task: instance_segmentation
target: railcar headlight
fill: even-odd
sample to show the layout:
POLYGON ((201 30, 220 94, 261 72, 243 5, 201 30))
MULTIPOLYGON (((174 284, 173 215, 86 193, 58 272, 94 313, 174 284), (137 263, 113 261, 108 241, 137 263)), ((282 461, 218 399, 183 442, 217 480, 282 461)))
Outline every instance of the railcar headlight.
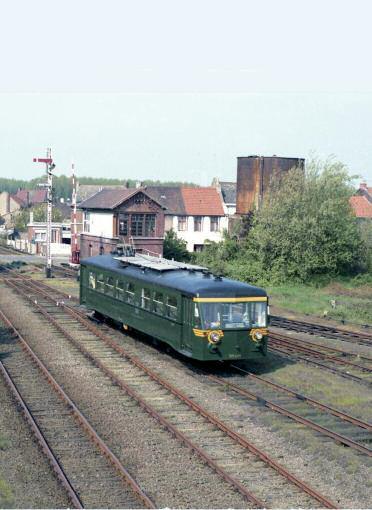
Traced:
POLYGON ((211 343, 215 344, 219 342, 221 339, 221 335, 219 332, 215 331, 210 331, 208 335, 208 339, 211 343))
POLYGON ((254 338, 257 340, 262 340, 263 336, 263 335, 260 331, 256 331, 255 333, 254 331, 254 338))

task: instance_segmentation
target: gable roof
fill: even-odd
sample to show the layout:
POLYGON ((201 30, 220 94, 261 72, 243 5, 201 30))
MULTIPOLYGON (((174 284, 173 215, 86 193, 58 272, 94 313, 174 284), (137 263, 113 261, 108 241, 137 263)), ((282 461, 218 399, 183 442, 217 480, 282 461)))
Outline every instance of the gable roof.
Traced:
POLYGON ((166 214, 179 215, 185 215, 186 213, 183 198, 181 191, 181 187, 154 186, 153 186, 148 186, 150 187, 146 187, 146 193, 153 198, 164 207, 166 208, 166 214))
POLYGON ((15 195, 18 198, 24 202, 24 204, 28 206, 31 205, 46 202, 47 198, 47 190, 45 189, 30 189, 32 190, 24 189, 19 189, 15 195))
POLYGON ((22 199, 15 194, 10 194, 10 198, 16 202, 19 206, 24 207, 26 204, 22 199))
POLYGON ((236 204, 236 200, 237 186, 236 182, 220 182, 221 191, 223 199, 226 205, 227 204, 236 204))
POLYGON ((82 185, 78 184, 77 189, 77 203, 79 203, 86 200, 100 191, 104 189, 108 189, 112 190, 117 189, 125 189, 127 188, 122 185, 96 185, 84 184, 82 185))
POLYGON ((355 215, 359 218, 372 218, 372 203, 364 196, 352 196, 350 199, 350 203, 354 211, 355 215))
POLYGON ((161 206, 163 206, 157 200, 152 197, 147 193, 145 188, 122 188, 118 189, 103 189, 79 204, 79 209, 94 209, 111 210, 116 208, 126 200, 140 192, 142 192, 161 206))
POLYGON ((186 215, 211 216, 224 216, 224 212, 221 198, 215 187, 204 187, 202 188, 181 188, 181 191, 184 203, 186 215))

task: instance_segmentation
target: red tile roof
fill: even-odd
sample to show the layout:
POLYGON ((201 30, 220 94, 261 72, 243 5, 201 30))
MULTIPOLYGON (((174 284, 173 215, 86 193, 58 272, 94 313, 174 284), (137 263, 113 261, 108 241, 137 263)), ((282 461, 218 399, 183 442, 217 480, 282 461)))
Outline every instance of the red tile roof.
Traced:
POLYGON ((202 188, 181 188, 181 191, 185 208, 186 215, 215 216, 223 216, 224 212, 221 198, 215 187, 204 187, 202 188))
POLYGON ((25 207, 26 204, 25 203, 20 197, 14 194, 11 194, 10 196, 16 203, 22 207, 25 207))
POLYGON ((350 199, 350 203, 355 213, 355 215, 359 218, 372 218, 372 203, 364 196, 352 196, 350 199))

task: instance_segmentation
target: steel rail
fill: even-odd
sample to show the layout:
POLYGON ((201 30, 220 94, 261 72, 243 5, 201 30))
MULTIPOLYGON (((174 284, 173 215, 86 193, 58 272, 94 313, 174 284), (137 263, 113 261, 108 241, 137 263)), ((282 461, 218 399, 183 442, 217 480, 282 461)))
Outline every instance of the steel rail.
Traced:
MULTIPOLYGON (((80 500, 78 495, 66 475, 62 467, 55 456, 48 443, 37 424, 32 414, 27 405, 24 401, 19 391, 9 373, 3 363, 0 360, 0 370, 5 381, 21 409, 24 416, 37 440, 40 445, 43 452, 46 456, 53 470, 56 474, 59 480, 66 491, 71 502, 74 507, 80 509, 84 508, 82 503, 80 500)), ((0 309, 0 318, 10 327, 10 323, 0 309)))
POLYGON ((332 353, 340 354, 344 356, 353 356, 366 361, 372 363, 372 358, 367 357, 363 355, 360 355, 356 353, 350 352, 344 350, 331 347, 312 342, 308 341, 303 341, 302 339, 295 337, 284 335, 280 333, 277 333, 270 331, 270 337, 278 340, 282 339, 295 342, 298 342, 305 347, 310 346, 310 347, 319 348, 332 353))
POLYGON ((341 364, 351 366, 361 371, 365 372, 372 373, 372 369, 359 365, 355 363, 330 356, 321 352, 297 343, 286 337, 282 335, 278 336, 274 333, 269 332, 269 340, 272 340, 271 344, 288 346, 289 348, 293 348, 305 354, 314 355, 317 357, 321 357, 322 359, 327 360, 341 364))
POLYGON ((213 375, 208 375, 208 378, 221 386, 226 386, 236 393, 255 401, 272 410, 308 427, 346 446, 353 448, 366 455, 372 458, 372 450, 342 435, 332 431, 310 420, 290 411, 279 405, 246 389, 240 387, 240 386, 213 375))
POLYGON ((343 420, 351 423, 372 432, 372 424, 365 422, 361 420, 329 406, 309 397, 294 391, 288 388, 263 378, 244 369, 236 365, 232 364, 229 366, 240 372, 246 375, 253 380, 256 380, 269 386, 279 390, 288 394, 292 396, 301 401, 305 401, 314 407, 322 409, 339 418, 343 420))
MULTIPOLYGON (((189 447, 193 451, 217 473, 251 502, 252 502, 259 508, 264 508, 265 504, 250 491, 243 486, 240 482, 226 472, 210 457, 200 448, 190 440, 167 420, 162 416, 123 381, 118 378, 115 374, 96 358, 62 327, 58 323, 53 317, 38 304, 34 302, 25 292, 11 282, 9 282, 11 286, 17 290, 27 298, 30 302, 61 333, 88 359, 105 373, 113 383, 124 391, 134 400, 151 416, 163 426, 182 443, 189 447)), ((61 304, 61 307, 68 309, 68 307, 61 304)), ((81 317, 76 313, 76 317, 81 317)))
POLYGON ((331 338, 342 339, 342 336, 346 337, 346 341, 355 340, 367 345, 372 345, 372 335, 368 333, 351 331, 343 328, 338 328, 324 325, 305 322, 306 321, 295 320, 277 316, 271 316, 271 325, 285 329, 291 329, 297 331, 307 332, 310 334, 318 334, 321 336, 328 336, 331 338), (296 327, 303 329, 296 329, 296 327))
POLYGON ((269 350, 283 356, 294 359, 302 361, 305 363, 312 364, 319 367, 323 369, 327 369, 335 374, 348 379, 371 386, 372 383, 370 383, 362 378, 335 368, 315 360, 304 357, 296 353, 291 353, 285 350, 271 346, 269 346, 269 350))
POLYGON ((131 488, 146 508, 157 508, 152 501, 144 492, 134 479, 124 467, 119 460, 100 437, 74 403, 68 396, 30 346, 21 334, 1 310, 1 317, 18 338, 22 348, 29 356, 61 399, 69 407, 69 412, 73 415, 92 441, 93 441, 103 454, 111 463, 124 480, 131 488))
MULTIPOLYGON (((221 430, 236 442, 255 455, 272 468, 284 477, 323 505, 327 508, 337 508, 333 502, 316 491, 306 483, 299 479, 274 460, 261 450, 255 446, 242 436, 231 429, 223 422, 207 411, 161 377, 144 364, 137 358, 126 351, 113 340, 105 335, 97 328, 91 324, 72 308, 65 304, 60 304, 70 315, 74 317, 97 337, 112 348, 120 355, 142 370, 153 380, 165 388, 192 409, 197 412, 211 423, 221 430)), ((42 309, 39 305, 34 303, 30 297, 22 290, 18 286, 12 284, 12 286, 22 293, 33 305, 39 309, 44 316, 49 316, 51 321, 61 333, 65 334, 66 338, 71 338, 72 343, 107 374, 120 387, 125 387, 128 394, 132 394, 142 407, 146 409, 153 416, 157 416, 158 421, 165 422, 166 420, 162 417, 127 386, 124 382, 119 379, 97 359, 83 347, 61 326, 57 322, 49 313, 42 309)), ((54 303, 56 301, 42 290, 38 290, 38 292, 46 297, 54 303)), ((199 447, 195 445, 191 449, 199 451, 199 447)), ((176 434, 181 434, 178 430, 176 434)), ((169 425, 174 429, 173 425, 169 425)), ((201 453, 206 456, 204 452, 201 453)))

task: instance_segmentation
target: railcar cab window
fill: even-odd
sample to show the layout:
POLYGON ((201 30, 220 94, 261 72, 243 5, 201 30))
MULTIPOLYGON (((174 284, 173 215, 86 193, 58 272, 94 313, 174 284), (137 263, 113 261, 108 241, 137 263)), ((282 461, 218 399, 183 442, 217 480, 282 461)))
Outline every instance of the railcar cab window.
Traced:
POLYGON ((141 302, 141 307, 147 310, 150 310, 151 308, 151 292, 149 289, 143 288, 142 287, 141 302))
POLYGON ((94 290, 96 289, 96 277, 95 273, 91 272, 89 272, 88 285, 88 287, 94 290))
POLYGON ((134 304, 135 300, 135 288, 133 283, 127 283, 126 292, 126 301, 131 304, 134 304))
POLYGON ((122 302, 124 299, 124 282, 118 279, 116 288, 117 294, 117 299, 121 300, 122 302))
POLYGON ((161 315, 163 314, 163 305, 164 301, 163 294, 159 292, 155 291, 154 294, 153 302, 154 312, 161 315))
POLYGON ((98 292, 104 292, 104 287, 105 283, 104 281, 104 277, 102 273, 99 273, 97 276, 96 287, 98 292))
POLYGON ((202 326, 205 329, 248 329, 256 327, 267 327, 267 302, 237 302, 235 303, 213 302, 211 303, 198 303, 202 326))
POLYGON ((177 319, 177 298, 173 296, 167 296, 166 301, 166 316, 171 319, 177 319))
POLYGON ((110 296, 114 297, 114 278, 110 276, 109 275, 106 279, 106 282, 105 293, 110 296))

